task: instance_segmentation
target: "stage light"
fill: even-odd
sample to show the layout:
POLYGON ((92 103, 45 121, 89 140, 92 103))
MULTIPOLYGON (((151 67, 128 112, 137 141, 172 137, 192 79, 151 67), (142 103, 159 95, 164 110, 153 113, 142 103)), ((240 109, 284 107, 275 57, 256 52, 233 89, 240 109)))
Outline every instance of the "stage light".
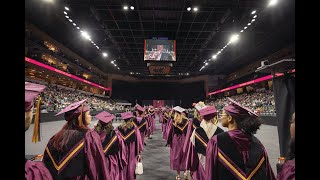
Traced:
POLYGON ((186 73, 187 77, 189 74, 190 73, 186 73))
POLYGON ((128 10, 128 6, 124 6, 123 8, 124 10, 128 10))
POLYGON ((81 28, 77 27, 75 28, 79 29, 81 28))
POLYGON ((69 19, 70 22, 73 22, 72 19, 69 19))
POLYGON ((68 16, 64 16, 68 19, 70 17, 68 16))
POLYGON ((255 21, 255 19, 252 19, 251 23, 255 21))
POLYGON ((67 12, 64 11, 64 14, 67 15, 67 12))
POLYGON ((74 26, 76 26, 76 23, 73 23, 74 26))
POLYGON ((90 39, 90 38, 89 34, 85 31, 80 31, 82 36, 86 39, 90 39))
POLYGON ((237 42, 239 38, 239 35, 237 34, 233 34, 230 38, 230 42, 233 43, 237 42))
POLYGON ((244 29, 247 29, 247 27, 244 27, 244 29))
POLYGON ((208 64, 209 63, 205 63, 206 67, 208 64))
POLYGON ((103 57, 107 57, 108 55, 108 54, 104 52, 102 53, 103 57))
POLYGON ((114 66, 117 66, 115 63, 114 66))
POLYGON ((194 7, 193 10, 195 12, 199 11, 198 10, 198 7, 194 7))
POLYGON ((111 61, 112 65, 114 62, 115 61, 111 61))
POLYGON ((251 14, 255 14, 256 12, 256 10, 253 10, 251 14))
POLYGON ((69 11, 69 8, 67 7, 65 7, 65 10, 69 11))
POLYGON ((130 9, 133 10, 134 10, 134 6, 130 6, 130 9))
POLYGON ((273 5, 277 4, 278 0, 270 0, 268 6, 275 6, 273 5))
POLYGON ((256 18, 258 16, 256 15, 252 18, 256 18))
POLYGON ((217 55, 213 55, 212 58, 212 59, 216 59, 217 57, 217 55))
POLYGON ((118 70, 121 70, 119 69, 121 68, 117 67, 118 70))
POLYGON ((246 24, 249 26, 252 24, 250 23, 246 24))
POLYGON ((242 33, 243 31, 244 30, 239 31, 242 33))
POLYGON ((191 11, 191 7, 189 7, 188 6, 187 11, 191 11))

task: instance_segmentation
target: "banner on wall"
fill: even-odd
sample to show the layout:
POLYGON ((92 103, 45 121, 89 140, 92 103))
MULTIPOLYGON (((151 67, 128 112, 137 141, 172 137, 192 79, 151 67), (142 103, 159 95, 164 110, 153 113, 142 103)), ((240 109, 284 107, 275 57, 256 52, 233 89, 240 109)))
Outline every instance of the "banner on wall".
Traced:
POLYGON ((158 108, 156 107, 161 107, 165 106, 165 101, 163 100, 153 100, 153 107, 158 108))

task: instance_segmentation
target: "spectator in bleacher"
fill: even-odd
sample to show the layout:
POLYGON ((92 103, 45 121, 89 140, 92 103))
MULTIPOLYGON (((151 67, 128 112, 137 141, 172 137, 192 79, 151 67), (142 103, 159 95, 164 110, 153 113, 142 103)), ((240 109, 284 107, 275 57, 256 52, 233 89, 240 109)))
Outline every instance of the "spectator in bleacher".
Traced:
POLYGON ((280 171, 277 175, 277 180, 294 180, 295 178, 295 113, 293 113, 291 122, 290 127, 290 135, 289 152, 285 162, 282 166, 280 171))
POLYGON ((65 119, 67 122, 58 133, 55 134, 49 141, 45 149, 43 161, 46 165, 54 179, 88 179, 97 180, 104 179, 111 180, 110 173, 108 170, 104 153, 100 138, 98 133, 89 129, 88 125, 90 124, 91 120, 90 111, 88 106, 84 105, 85 100, 84 100, 71 104, 56 115, 64 114, 65 119))
MULTIPOLYGON (((33 117, 34 99, 42 92, 43 92, 46 87, 47 86, 26 82, 25 83, 25 130, 26 132, 29 128, 32 121, 33 117)), ((25 179, 28 180, 39 179, 48 180, 52 180, 52 177, 49 171, 42 162, 34 162, 30 160, 25 159, 25 179)), ((39 127, 35 127, 34 130, 34 134, 33 141, 36 142, 39 134, 38 135, 39 132, 37 131, 39 127)), ((36 113, 35 125, 37 123, 38 123, 39 114, 36 113)), ((39 111, 38 108, 37 111, 39 111)))
POLYGON ((207 144, 206 155, 205 173, 207 180, 218 179, 249 179, 253 177, 256 179, 266 179, 273 180, 275 177, 269 162, 267 153, 264 147, 258 139, 254 135, 261 125, 261 122, 258 117, 253 111, 230 98, 227 99, 232 103, 226 106, 225 106, 221 115, 221 123, 223 127, 227 127, 228 131, 212 137, 207 144))

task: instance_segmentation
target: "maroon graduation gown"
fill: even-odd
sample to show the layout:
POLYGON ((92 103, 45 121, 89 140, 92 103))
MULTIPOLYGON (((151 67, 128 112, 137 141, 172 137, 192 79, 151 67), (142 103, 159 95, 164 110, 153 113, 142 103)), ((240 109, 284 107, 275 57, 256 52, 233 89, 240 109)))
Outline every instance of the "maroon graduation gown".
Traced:
POLYGON ((52 139, 50 139, 45 149, 43 161, 51 173, 52 177, 56 180, 63 179, 81 179, 100 180, 102 179, 111 180, 110 172, 108 170, 106 161, 100 137, 98 133, 91 130, 82 131, 75 137, 68 142, 66 148, 62 151, 57 151, 52 145, 52 139))
POLYGON ((105 154, 108 171, 110 172, 111 179, 120 179, 120 173, 123 168, 127 165, 126 153, 126 149, 122 138, 113 129, 111 132, 107 134, 103 132, 99 134, 101 139, 104 155, 105 154))
POLYGON ((274 180, 275 178, 274 174, 270 165, 266 151, 264 147, 261 143, 255 136, 246 133, 237 129, 222 133, 212 137, 209 141, 206 152, 206 159, 205 176, 206 180, 220 179, 237 180, 241 179, 262 180, 274 180))
POLYGON ((28 180, 51 180, 53 179, 50 172, 49 171, 46 167, 43 162, 36 162, 25 159, 25 179, 28 180))

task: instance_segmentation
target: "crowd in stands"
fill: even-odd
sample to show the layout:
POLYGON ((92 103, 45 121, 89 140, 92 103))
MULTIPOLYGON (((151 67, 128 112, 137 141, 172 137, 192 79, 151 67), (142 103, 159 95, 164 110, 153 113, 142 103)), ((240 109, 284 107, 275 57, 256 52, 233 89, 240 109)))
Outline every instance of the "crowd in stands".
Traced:
MULTIPOLYGON (((258 92, 244 93, 233 96, 231 96, 235 101, 239 102, 245 106, 249 108, 254 110, 262 115, 275 115, 276 112, 275 107, 275 103, 273 93, 274 92, 266 90, 264 91, 258 92)), ((228 102, 226 97, 222 97, 224 98, 219 98, 213 101, 208 102, 208 104, 213 104, 215 105, 217 109, 221 110, 224 106, 228 102)))
POLYGON ((104 98, 98 97, 80 92, 76 90, 66 89, 53 85, 49 85, 46 89, 42 95, 41 106, 41 111, 42 113, 51 112, 58 112, 72 103, 75 102, 79 101, 85 98, 89 100, 87 102, 89 107, 93 110, 99 111, 102 110, 112 111, 116 110, 120 111, 124 111, 126 110, 124 106, 120 105, 115 105, 115 104, 112 100, 104 98))

